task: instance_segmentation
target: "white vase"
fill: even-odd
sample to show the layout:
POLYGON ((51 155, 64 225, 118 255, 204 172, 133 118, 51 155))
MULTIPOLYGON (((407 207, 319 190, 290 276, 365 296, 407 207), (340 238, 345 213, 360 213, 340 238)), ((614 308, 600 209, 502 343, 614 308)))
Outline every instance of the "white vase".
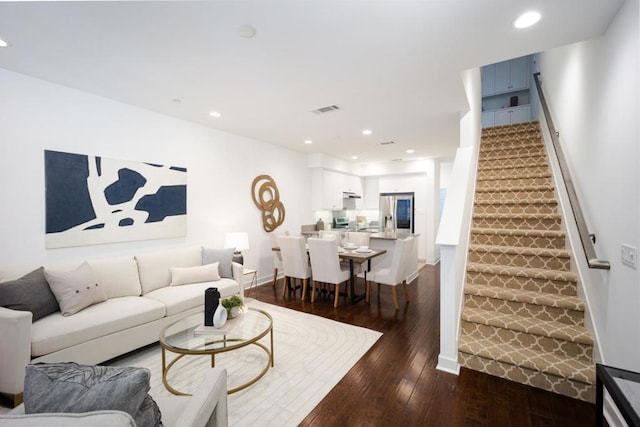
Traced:
POLYGON ((214 313, 213 318, 213 323, 214 327, 219 328, 220 328, 226 323, 227 317, 227 312, 226 308, 223 307, 222 304, 219 304, 214 313))

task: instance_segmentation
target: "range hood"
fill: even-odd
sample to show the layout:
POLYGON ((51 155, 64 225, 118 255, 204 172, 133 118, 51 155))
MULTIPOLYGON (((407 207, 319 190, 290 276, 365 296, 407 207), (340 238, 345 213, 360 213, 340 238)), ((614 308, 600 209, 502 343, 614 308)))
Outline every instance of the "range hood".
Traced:
POLYGON ((353 192, 343 192, 343 199, 357 199, 361 198, 361 196, 353 192))

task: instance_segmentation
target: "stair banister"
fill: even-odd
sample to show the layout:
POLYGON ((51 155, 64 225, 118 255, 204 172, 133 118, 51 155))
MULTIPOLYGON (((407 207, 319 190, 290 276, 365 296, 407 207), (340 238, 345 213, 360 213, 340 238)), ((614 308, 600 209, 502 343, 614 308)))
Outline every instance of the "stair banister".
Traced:
POLYGON ((548 126, 552 142, 571 207, 576 223, 582 245, 587 261, 589 268, 606 270, 610 270, 610 263, 606 260, 599 259, 596 254, 594 245, 587 227, 586 223, 570 173, 559 140, 559 134, 556 130, 542 88, 540 72, 534 73, 534 79, 541 106, 548 126))

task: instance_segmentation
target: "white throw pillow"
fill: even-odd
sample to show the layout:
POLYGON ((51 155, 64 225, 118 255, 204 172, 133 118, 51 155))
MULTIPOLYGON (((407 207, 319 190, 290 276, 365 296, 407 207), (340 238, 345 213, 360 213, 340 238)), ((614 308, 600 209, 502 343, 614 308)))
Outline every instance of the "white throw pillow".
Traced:
POLYGON ((137 262, 141 286, 143 295, 152 291, 169 285, 171 281, 171 274, 169 269, 172 267, 190 267, 202 265, 201 245, 192 247, 181 248, 143 254, 135 256, 137 262))
POLYGON ((192 267, 174 267, 170 268, 172 278, 170 286, 175 286, 187 284, 207 282, 220 280, 219 272, 218 269, 219 263, 215 263, 192 267))
POLYGON ((77 269, 69 271, 53 271, 45 269, 44 273, 51 290, 56 298, 63 316, 70 316, 94 304, 107 300, 106 294, 102 286, 98 281, 90 265, 85 260, 77 269))
POLYGON ((88 261, 100 283, 103 287, 108 298, 128 296, 141 296, 141 288, 136 260, 132 257, 115 257, 113 258, 108 258, 88 261))

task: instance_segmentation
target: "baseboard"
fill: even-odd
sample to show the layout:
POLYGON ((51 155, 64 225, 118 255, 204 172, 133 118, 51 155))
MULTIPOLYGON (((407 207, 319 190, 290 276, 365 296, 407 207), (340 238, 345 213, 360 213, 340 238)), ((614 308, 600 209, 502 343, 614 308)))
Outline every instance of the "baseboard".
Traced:
POLYGON ((457 359, 453 359, 440 355, 439 354, 438 360, 438 364, 435 369, 456 375, 459 375, 460 370, 460 366, 457 359))

